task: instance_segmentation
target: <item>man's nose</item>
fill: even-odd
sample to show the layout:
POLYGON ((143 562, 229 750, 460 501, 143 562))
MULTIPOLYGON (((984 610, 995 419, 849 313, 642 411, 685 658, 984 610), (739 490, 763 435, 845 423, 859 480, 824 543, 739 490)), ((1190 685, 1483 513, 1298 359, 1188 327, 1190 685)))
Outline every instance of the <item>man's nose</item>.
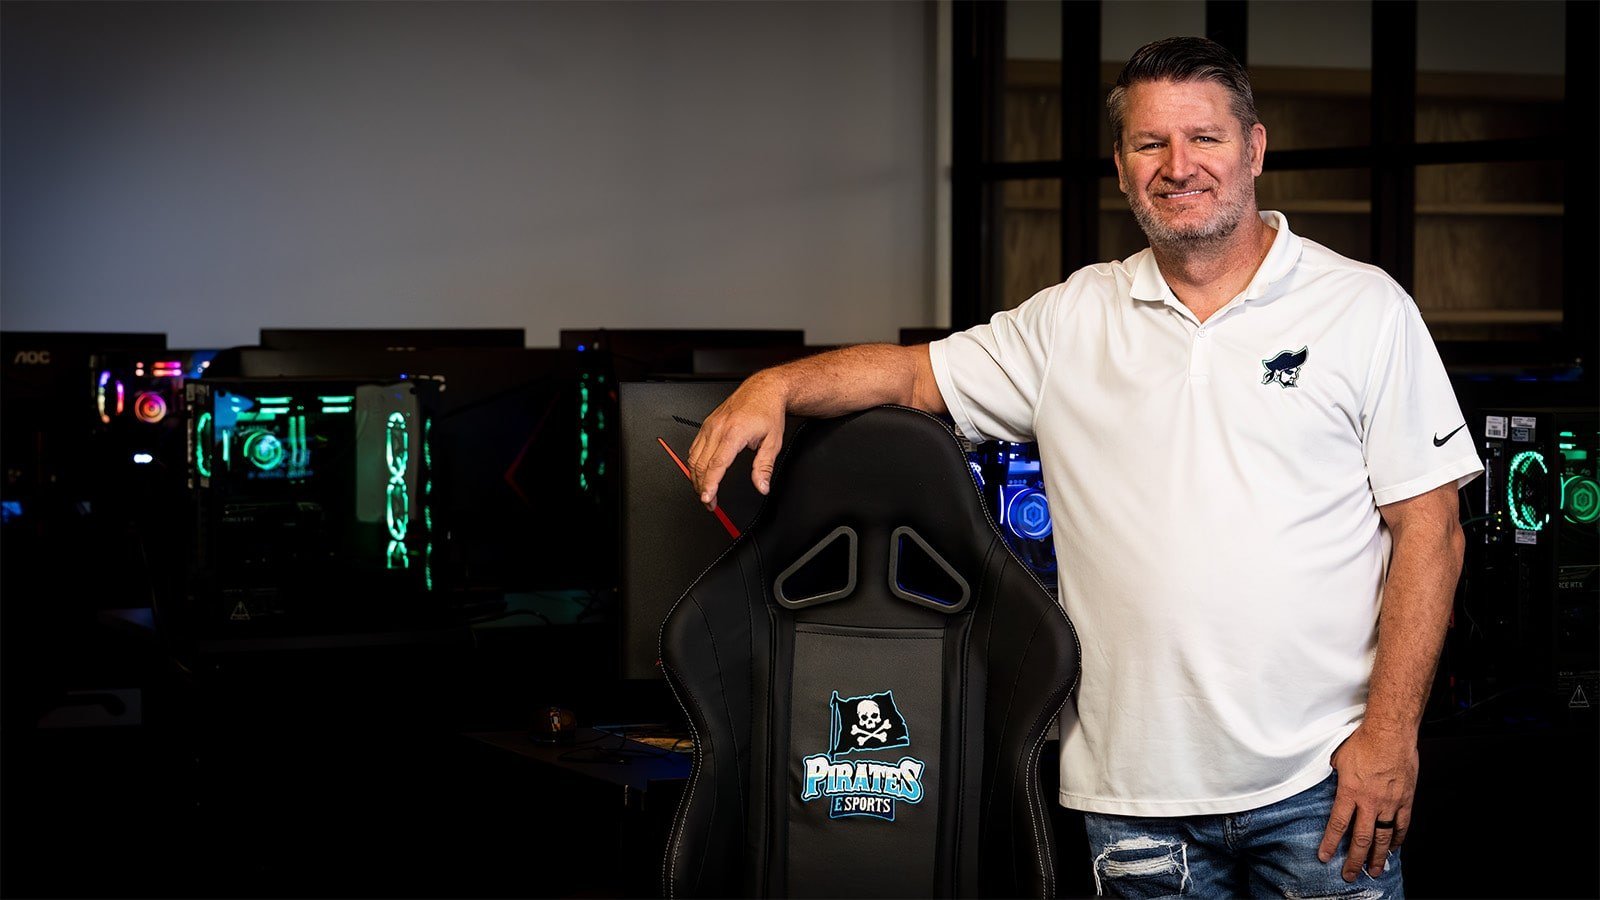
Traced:
POLYGON ((1195 174, 1196 166, 1192 157, 1188 152, 1186 144, 1180 141, 1176 141, 1169 144, 1164 161, 1164 175, 1171 181, 1182 184, 1195 174))

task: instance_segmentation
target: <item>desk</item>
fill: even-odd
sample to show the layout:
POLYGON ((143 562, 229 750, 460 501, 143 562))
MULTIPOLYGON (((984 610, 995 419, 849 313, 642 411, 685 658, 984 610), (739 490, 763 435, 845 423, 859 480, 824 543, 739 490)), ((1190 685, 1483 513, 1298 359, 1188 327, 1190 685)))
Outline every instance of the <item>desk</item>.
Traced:
POLYGON ((468 733, 467 737, 503 760, 530 764, 527 781, 536 782, 540 813, 559 825, 553 829, 546 825, 529 828, 531 842, 546 844, 552 831, 561 834, 566 865, 582 871, 574 886, 593 896, 656 896, 660 890, 660 869, 670 824, 690 772, 690 753, 663 750, 610 733, 579 727, 572 743, 554 744, 535 741, 525 731, 468 733))
MULTIPOLYGON (((485 744, 531 760, 621 787, 624 805, 642 808, 645 795, 653 788, 660 789, 688 778, 691 760, 688 753, 667 751, 606 732, 580 727, 575 730, 575 739, 572 743, 558 744, 535 741, 524 731, 469 733, 468 737, 485 744)), ((675 788, 668 789, 674 800, 680 791, 675 788)))

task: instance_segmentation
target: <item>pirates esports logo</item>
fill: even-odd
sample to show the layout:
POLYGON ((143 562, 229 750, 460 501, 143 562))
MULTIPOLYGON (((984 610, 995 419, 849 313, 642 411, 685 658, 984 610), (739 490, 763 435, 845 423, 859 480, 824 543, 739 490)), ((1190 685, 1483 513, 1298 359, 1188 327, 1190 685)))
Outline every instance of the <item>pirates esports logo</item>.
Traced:
POLYGON ((895 702, 892 691, 842 699, 835 690, 830 701, 830 751, 804 757, 802 801, 826 798, 831 818, 865 816, 894 821, 897 801, 916 804, 922 799, 925 762, 910 756, 901 756, 897 762, 862 758, 862 754, 911 746, 907 725, 895 702))
POLYGON ((1308 356, 1308 347, 1304 346, 1298 351, 1283 350, 1269 360, 1262 360, 1262 365, 1266 371, 1261 383, 1263 385, 1274 383, 1285 389, 1295 387, 1302 367, 1308 356))

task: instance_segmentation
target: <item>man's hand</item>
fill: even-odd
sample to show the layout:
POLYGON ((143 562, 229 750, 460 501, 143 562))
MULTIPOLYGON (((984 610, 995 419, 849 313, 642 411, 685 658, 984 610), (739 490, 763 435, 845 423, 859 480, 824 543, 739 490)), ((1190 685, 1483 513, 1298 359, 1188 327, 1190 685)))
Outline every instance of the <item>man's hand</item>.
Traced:
POLYGON ((1403 844, 1409 826, 1418 770, 1415 732, 1383 731, 1365 722, 1341 744, 1330 759, 1339 779, 1330 817, 1317 855, 1324 864, 1333 858, 1344 836, 1348 833, 1350 848, 1341 873, 1345 881, 1353 883, 1363 866, 1373 878, 1383 873, 1388 853, 1403 844))
POLYGON ((766 495, 782 442, 786 415, 830 417, 889 403, 907 405, 938 414, 947 411, 932 369, 927 344, 907 347, 885 344, 866 344, 842 348, 755 373, 706 419, 691 448, 688 462, 699 499, 709 509, 714 509, 721 480, 738 452, 747 448, 756 450, 751 479, 760 493, 766 495))
POLYGON ((743 384, 705 420, 690 449, 688 463, 699 498, 708 510, 715 508, 718 488, 725 472, 740 451, 749 448, 757 450, 752 469, 752 480, 757 490, 764 495, 770 490, 770 479, 783 439, 787 399, 779 379, 758 373, 743 384))

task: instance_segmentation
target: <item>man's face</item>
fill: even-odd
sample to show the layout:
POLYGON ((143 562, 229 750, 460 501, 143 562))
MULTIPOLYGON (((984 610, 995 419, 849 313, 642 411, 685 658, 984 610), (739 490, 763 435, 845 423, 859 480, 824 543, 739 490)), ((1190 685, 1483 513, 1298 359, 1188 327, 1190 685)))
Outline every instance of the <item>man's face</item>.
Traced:
POLYGON ((1257 123, 1247 132, 1231 110, 1227 88, 1212 81, 1180 82, 1140 82, 1130 86, 1124 128, 1115 158, 1120 185, 1138 222, 1153 246, 1177 249, 1199 248, 1226 240, 1246 216, 1255 213, 1254 178, 1260 174, 1265 148, 1265 128, 1257 123))

